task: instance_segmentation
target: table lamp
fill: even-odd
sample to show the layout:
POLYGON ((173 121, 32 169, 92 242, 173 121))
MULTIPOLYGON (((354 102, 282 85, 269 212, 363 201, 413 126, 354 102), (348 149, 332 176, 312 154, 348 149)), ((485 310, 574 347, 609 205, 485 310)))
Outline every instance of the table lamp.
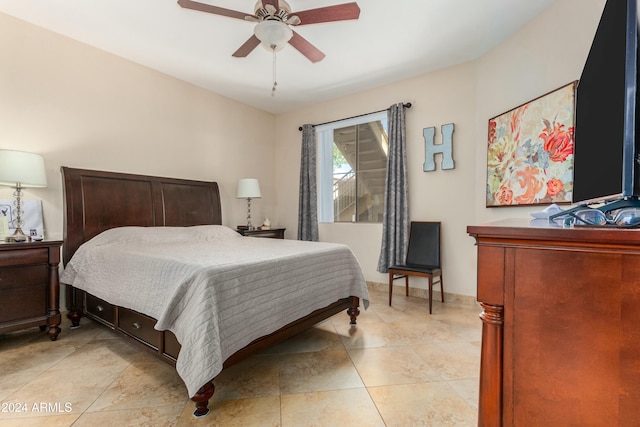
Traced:
POLYGON ((250 212, 251 200, 253 198, 260 198, 261 194, 258 179, 240 179, 238 183, 237 194, 237 198, 247 198, 247 228, 250 230, 255 229, 254 228, 251 222, 251 216, 250 212))
POLYGON ((24 234, 21 227, 25 224, 22 220, 22 188, 43 188, 47 186, 46 176, 43 157, 38 154, 12 150, 0 149, 0 185, 9 186, 16 189, 13 194, 15 198, 13 211, 13 219, 12 223, 15 229, 14 233, 5 239, 8 241, 17 242, 27 241, 29 237, 24 234))

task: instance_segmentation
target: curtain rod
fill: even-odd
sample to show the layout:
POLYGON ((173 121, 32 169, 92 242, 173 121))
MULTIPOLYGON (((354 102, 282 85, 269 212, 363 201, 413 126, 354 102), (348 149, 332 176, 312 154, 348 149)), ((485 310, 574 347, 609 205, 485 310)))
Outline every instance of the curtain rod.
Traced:
MULTIPOLYGON (((383 109, 385 110, 381 110, 369 113, 362 114, 350 117, 326 122, 317 124, 313 124, 312 127, 324 125, 350 119, 361 117, 372 114, 388 111, 388 109, 383 109)), ((405 103, 403 103, 404 107, 407 108, 411 108, 412 104, 409 102, 405 103)), ((297 130, 302 131, 303 130, 302 126, 300 126, 297 130)))

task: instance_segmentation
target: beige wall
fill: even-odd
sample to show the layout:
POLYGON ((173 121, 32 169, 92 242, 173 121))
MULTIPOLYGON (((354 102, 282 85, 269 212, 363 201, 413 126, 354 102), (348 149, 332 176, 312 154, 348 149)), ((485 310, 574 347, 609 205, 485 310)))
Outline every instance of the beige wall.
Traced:
MULTIPOLYGON (((297 179, 298 170, 284 167, 299 158, 300 134, 297 129, 302 123, 319 123, 383 109, 396 102, 412 102, 413 106, 407 113, 410 220, 440 220, 443 224, 443 258, 446 292, 467 295, 476 295, 476 253, 473 239, 466 234, 467 225, 513 217, 527 217, 532 208, 485 208, 487 120, 538 96, 579 78, 604 4, 604 0, 559 0, 554 5, 505 42, 475 61, 336 100, 314 105, 276 118, 276 135, 278 204, 277 217, 290 228, 296 225, 297 179), (455 124, 453 139, 455 169, 444 171, 439 169, 434 172, 423 172, 424 150, 423 128, 436 126, 436 143, 440 142, 440 126, 451 122, 455 124)), ((388 277, 376 271, 382 228, 376 224, 320 224, 320 240, 345 243, 353 249, 362 264, 367 280, 385 283, 388 277)), ((426 282, 415 280, 416 287, 426 288, 426 282)))
MULTIPOLYGON (((446 240, 443 246, 443 259, 465 258, 469 260, 473 259, 473 245, 464 228, 458 225, 472 222, 475 161, 474 135, 475 131, 475 68, 473 64, 465 64, 412 79, 357 95, 331 101, 289 114, 277 116, 277 158, 289 161, 299 158, 300 133, 297 129, 298 125, 309 122, 316 123, 386 108, 396 102, 411 102, 413 106, 407 112, 407 146, 409 181, 410 219, 443 221, 443 236, 446 240), (424 151, 423 127, 437 127, 436 142, 441 142, 440 126, 455 122, 454 143, 455 170, 423 173, 424 151)), ((353 249, 370 281, 386 282, 386 276, 376 272, 382 229, 380 224, 320 224, 320 240, 345 243, 353 249)), ((293 179, 293 172, 284 167, 278 167, 276 174, 279 189, 287 189, 278 193, 278 206, 294 206, 297 201, 297 180, 293 179)), ((450 285, 464 280, 464 275, 460 275, 460 268, 447 270, 446 284, 449 292, 464 293, 450 285)), ((277 213, 285 223, 296 225, 297 209, 277 213)))
POLYGON ((558 0, 555 4, 536 19, 498 47, 482 57, 477 63, 477 132, 479 142, 476 146, 477 170, 475 179, 476 215, 477 221, 488 221, 517 216, 526 216, 530 208, 484 208, 486 151, 487 120, 552 90, 579 79, 606 0, 558 0))
MULTIPOLYGON (((43 198, 45 225, 48 237, 62 238, 62 195, 60 165, 75 167, 218 181, 221 189, 224 224, 234 226, 246 220, 246 201, 234 198, 238 178, 253 177, 260 179, 263 198, 252 203, 252 213, 258 218, 273 214, 275 197, 273 153, 274 116, 56 34, 25 23, 0 13, 0 148, 36 152, 44 155, 49 186, 44 190, 25 189, 25 198, 43 198)), ((12 191, 2 186, 0 197, 11 198, 12 191)))
MULTIPOLYGON (((297 228, 299 163, 301 135, 297 128, 304 123, 319 123, 387 108, 390 104, 409 101, 413 104, 407 115, 410 213, 411 219, 442 220, 446 292, 475 296, 476 257, 473 239, 466 234, 466 225, 508 217, 526 217, 531 208, 485 208, 486 120, 573 80, 578 79, 605 0, 560 0, 511 38, 476 61, 287 113, 276 117, 4 15, 0 16, 0 147, 43 153, 45 157, 49 187, 43 190, 28 190, 26 197, 44 200, 45 222, 49 236, 59 238, 62 233, 62 195, 59 169, 60 165, 218 181, 221 185, 224 224, 233 226, 244 221, 246 202, 234 198, 238 178, 259 177, 264 197, 251 205, 254 219, 270 216, 274 224, 287 227, 286 237, 295 239, 297 228), (441 142, 440 126, 454 122, 454 170, 423 173, 424 150, 423 127, 437 127, 436 142, 441 142)), ((359 258, 368 281, 385 282, 387 277, 376 272, 382 228, 377 224, 321 224, 320 240, 347 243, 359 258)), ((10 197, 11 191, 0 188, 0 197, 10 197)))

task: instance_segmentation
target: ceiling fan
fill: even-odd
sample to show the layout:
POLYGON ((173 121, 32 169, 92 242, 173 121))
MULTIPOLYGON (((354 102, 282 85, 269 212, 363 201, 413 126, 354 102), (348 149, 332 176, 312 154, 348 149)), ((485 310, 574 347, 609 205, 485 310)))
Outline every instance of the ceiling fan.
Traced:
POLYGON ((214 14, 253 22, 257 22, 254 33, 232 56, 237 57, 245 57, 261 43, 271 50, 275 51, 283 48, 287 42, 311 61, 318 62, 324 58, 325 54, 308 41, 290 28, 296 26, 346 20, 359 19, 360 9, 356 2, 341 4, 292 13, 290 6, 285 0, 258 0, 254 8, 254 14, 249 14, 190 0, 177 0, 181 7, 214 14))

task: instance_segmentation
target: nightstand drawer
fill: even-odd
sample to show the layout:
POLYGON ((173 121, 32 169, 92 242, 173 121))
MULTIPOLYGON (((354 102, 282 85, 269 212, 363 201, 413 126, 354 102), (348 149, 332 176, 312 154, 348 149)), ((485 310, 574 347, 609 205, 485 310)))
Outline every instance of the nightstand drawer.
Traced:
POLYGON ((282 230, 260 230, 260 233, 253 234, 252 237, 274 238, 279 239, 283 239, 283 235, 284 231, 282 230))
POLYGON ((46 318, 47 303, 46 292, 46 284, 41 282, 41 284, 27 287, 0 289, 0 323, 15 321, 32 318, 46 318))
POLYGON ((154 327, 156 321, 149 317, 131 310, 118 307, 118 328, 123 331, 155 349, 160 348, 162 336, 162 332, 155 330, 154 327))
POLYGON ((17 251, 0 251, 0 267, 9 266, 14 266, 36 264, 47 264, 49 260, 49 252, 48 248, 34 248, 30 249, 26 249, 17 251))
POLYGON ((31 288, 34 286, 43 285, 47 284, 47 267, 45 263, 40 265, 35 265, 15 267, 0 268, 0 290, 20 287, 31 288))
POLYGON ((106 323, 112 327, 114 326, 115 312, 114 306, 90 294, 86 294, 86 312, 94 316, 99 318, 106 323))

